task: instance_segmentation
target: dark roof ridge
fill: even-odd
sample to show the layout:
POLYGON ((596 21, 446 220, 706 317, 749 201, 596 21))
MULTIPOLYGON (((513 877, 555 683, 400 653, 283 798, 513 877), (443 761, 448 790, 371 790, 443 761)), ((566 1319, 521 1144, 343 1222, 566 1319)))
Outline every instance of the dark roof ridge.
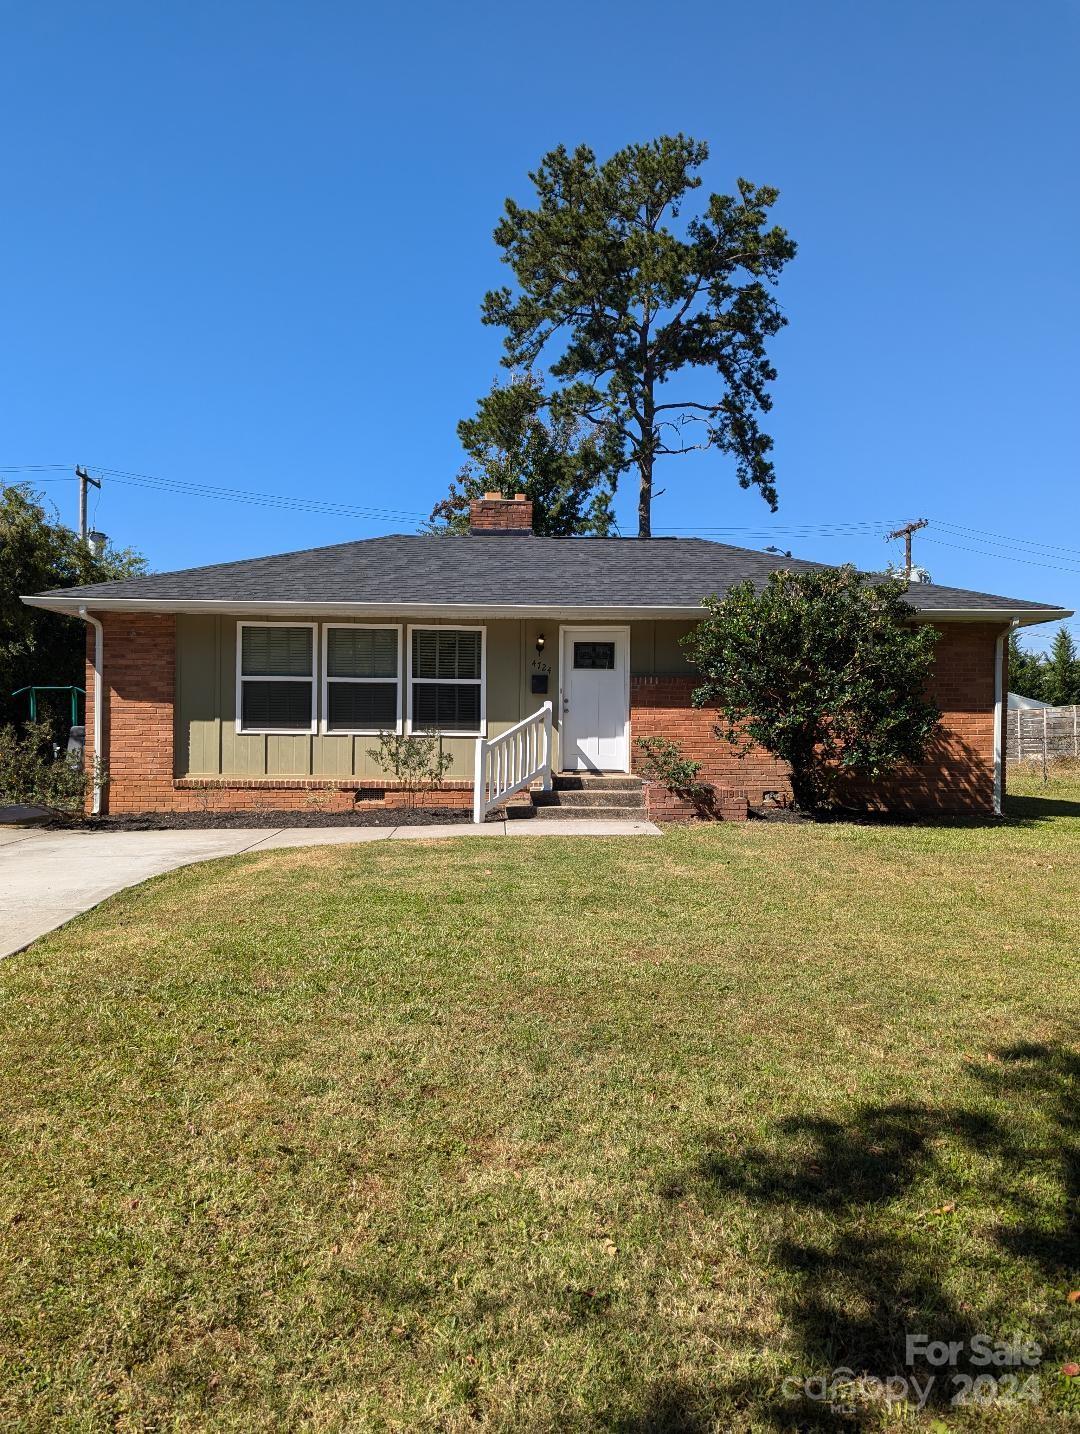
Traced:
MULTIPOLYGON (((708 594, 721 593, 745 578, 762 585, 773 570, 821 570, 839 565, 740 547, 706 538, 537 538, 522 543, 520 536, 444 534, 427 532, 351 539, 338 543, 36 594, 30 600, 52 605, 94 601, 156 603, 166 610, 185 604, 336 604, 350 607, 505 608, 634 609, 694 610, 708 594)), ((1060 607, 936 584, 912 586, 908 599, 914 609, 972 616, 976 614, 1067 615, 1060 607)))

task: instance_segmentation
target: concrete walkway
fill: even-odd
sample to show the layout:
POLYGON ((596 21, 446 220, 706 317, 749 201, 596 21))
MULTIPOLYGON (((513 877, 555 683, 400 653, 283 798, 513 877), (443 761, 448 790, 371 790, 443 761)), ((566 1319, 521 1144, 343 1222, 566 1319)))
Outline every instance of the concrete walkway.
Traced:
POLYGON ((43 831, 30 828, 0 827, 0 958, 13 953, 120 890, 186 864, 258 850, 390 840, 424 840, 463 837, 510 838, 661 835, 657 827, 646 821, 536 820, 490 821, 480 826, 460 824, 424 826, 351 827, 113 832, 43 831))

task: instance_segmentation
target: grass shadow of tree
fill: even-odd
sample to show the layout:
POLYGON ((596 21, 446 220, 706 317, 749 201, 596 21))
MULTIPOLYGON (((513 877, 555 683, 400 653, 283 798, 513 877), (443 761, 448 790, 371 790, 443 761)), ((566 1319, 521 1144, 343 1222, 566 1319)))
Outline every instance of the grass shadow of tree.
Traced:
POLYGON ((1005 802, 1005 818, 1009 825, 1030 825, 1038 822, 1059 820, 1063 818, 1080 818, 1080 802, 1068 799, 1025 795, 1007 795, 1005 802))
MULTIPOLYGON (((1004 1339, 1016 1329, 1021 1285, 1032 1280, 1065 1289, 1080 1257, 1080 1116, 1080 1055, 1064 1046, 1026 1044, 1000 1049, 970 1071, 978 1089, 971 1108, 915 1103, 863 1106, 848 1120, 797 1116, 780 1123, 767 1143, 729 1154, 720 1136, 695 1165, 676 1176, 662 1191, 670 1199, 692 1198, 719 1211, 741 1197, 768 1228, 795 1373, 847 1369, 854 1375, 935 1377, 926 1410, 945 1408, 956 1390, 952 1374, 987 1372, 970 1361, 970 1340, 976 1333, 1004 1339), (965 1353, 946 1370, 909 1357, 906 1337, 917 1332, 934 1340, 961 1341, 965 1353), (923 1206, 926 1191, 958 1188, 959 1208, 923 1206), (980 1237, 964 1227, 965 1206, 993 1212, 980 1237)), ((623 1434, 711 1429, 709 1406, 753 1409, 753 1427, 804 1429, 850 1426, 851 1415, 755 1381, 741 1386, 658 1388, 637 1418, 619 1426, 623 1434)), ((1047 1360, 1064 1357, 1067 1315, 1062 1297, 1062 1320, 1037 1332, 1047 1360)))

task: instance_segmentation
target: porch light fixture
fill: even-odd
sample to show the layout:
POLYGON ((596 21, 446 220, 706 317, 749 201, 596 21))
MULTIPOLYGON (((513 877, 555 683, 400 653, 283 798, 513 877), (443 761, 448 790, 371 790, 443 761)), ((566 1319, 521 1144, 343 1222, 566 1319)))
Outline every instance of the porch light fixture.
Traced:
POLYGON ((535 645, 535 649, 538 655, 543 653, 545 646, 545 637, 542 632, 538 634, 535 645))

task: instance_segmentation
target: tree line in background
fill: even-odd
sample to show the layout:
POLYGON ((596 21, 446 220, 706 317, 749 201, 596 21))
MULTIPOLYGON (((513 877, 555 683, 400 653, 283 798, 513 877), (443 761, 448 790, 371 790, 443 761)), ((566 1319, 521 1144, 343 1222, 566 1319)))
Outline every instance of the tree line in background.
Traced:
POLYGON ((1011 634, 1009 648, 1009 691, 1055 706, 1069 706, 1080 703, 1080 660, 1075 641, 1064 623, 1057 630, 1049 654, 1032 653, 1022 648, 1017 634, 1011 634))
POLYGON ((637 481, 638 537, 651 536, 656 459, 714 449, 732 456, 740 486, 757 488, 774 512, 778 503, 771 440, 760 422, 772 405, 769 386, 776 376, 766 344, 787 323, 771 290, 797 249, 785 230, 768 222, 779 191, 739 178, 735 195, 711 194, 694 215, 681 217, 688 196, 703 183, 697 172, 708 158, 708 145, 681 134, 627 146, 601 163, 588 146, 552 149, 529 176, 537 199, 530 209, 509 198, 493 237, 517 283, 485 294, 481 320, 504 331, 506 384, 497 384, 458 429, 468 460, 430 520, 437 529, 467 529, 470 499, 488 491, 526 494, 534 502, 534 531, 547 536, 606 535, 613 526, 612 500, 621 474, 633 470, 637 481), (555 387, 535 370, 542 357, 555 387))
MULTIPOLYGON (((20 595, 133 576, 146 571, 145 561, 136 551, 109 546, 97 556, 55 514, 50 515, 43 496, 26 483, 0 488, 0 724, 25 721, 29 714, 28 696, 12 694, 30 685, 84 686, 86 628, 82 621, 24 605, 20 595)), ((50 704, 46 698, 44 712, 62 719, 69 714, 68 703, 50 704)))

